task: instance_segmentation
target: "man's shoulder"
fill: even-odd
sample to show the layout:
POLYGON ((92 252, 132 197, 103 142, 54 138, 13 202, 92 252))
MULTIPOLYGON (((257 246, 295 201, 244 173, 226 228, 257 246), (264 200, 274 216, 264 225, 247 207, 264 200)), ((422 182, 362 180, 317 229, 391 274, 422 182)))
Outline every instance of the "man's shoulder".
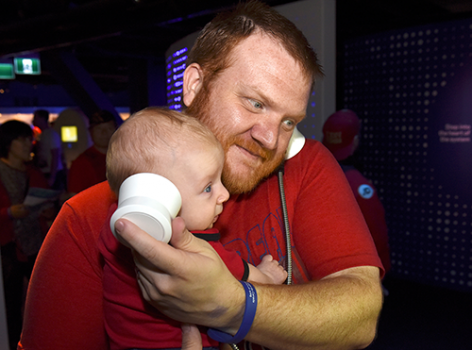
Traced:
POLYGON ((76 159, 72 161, 72 164, 81 164, 89 162, 90 158, 92 158, 96 156, 96 153, 99 151, 94 151, 94 150, 93 146, 92 146, 88 148, 80 154, 78 155, 76 159))
POLYGON ((307 157, 308 158, 312 160, 316 157, 323 157, 326 155, 330 155, 330 153, 325 147, 322 143, 314 139, 309 139, 307 138, 303 147, 299 153, 292 158, 291 159, 302 161, 306 161, 307 157))
POLYGON ((41 134, 41 136, 56 137, 60 137, 59 133, 54 129, 52 128, 48 128, 44 130, 43 130, 41 134))
POLYGON ((299 153, 294 156, 286 161, 286 166, 291 168, 304 169, 308 172, 310 168, 316 168, 323 167, 327 163, 337 163, 329 150, 326 149, 321 142, 313 139, 306 139, 305 144, 299 153))
POLYGON ((102 182, 84 190, 77 194, 73 197, 67 201, 68 205, 76 211, 100 216, 102 214, 105 216, 111 204, 115 203, 117 200, 116 196, 111 190, 109 186, 107 180, 102 182))
POLYGON ((52 143, 60 146, 61 144, 61 138, 58 132, 52 128, 47 128, 49 129, 46 129, 42 132, 40 137, 40 141, 44 141, 48 140, 52 143))

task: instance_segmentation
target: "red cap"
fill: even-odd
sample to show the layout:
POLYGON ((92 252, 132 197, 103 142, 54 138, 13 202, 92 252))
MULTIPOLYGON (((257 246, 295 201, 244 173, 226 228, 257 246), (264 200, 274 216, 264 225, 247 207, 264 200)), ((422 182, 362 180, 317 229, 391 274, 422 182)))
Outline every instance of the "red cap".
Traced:
POLYGON ((323 127, 323 143, 333 154, 338 161, 343 160, 350 156, 353 153, 355 145, 354 141, 356 135, 358 135, 360 131, 360 121, 356 113, 348 109, 342 109, 332 114, 326 121, 323 127))

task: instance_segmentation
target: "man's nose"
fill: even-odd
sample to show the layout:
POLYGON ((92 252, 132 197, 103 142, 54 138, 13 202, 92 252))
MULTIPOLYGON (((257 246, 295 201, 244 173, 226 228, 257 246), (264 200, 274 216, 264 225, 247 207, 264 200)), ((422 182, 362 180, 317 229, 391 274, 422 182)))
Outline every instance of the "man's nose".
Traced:
POLYGON ((259 123, 253 126, 251 133, 252 138, 261 144, 265 148, 273 150, 277 147, 278 138, 279 134, 279 124, 269 121, 264 121, 266 122, 259 123))

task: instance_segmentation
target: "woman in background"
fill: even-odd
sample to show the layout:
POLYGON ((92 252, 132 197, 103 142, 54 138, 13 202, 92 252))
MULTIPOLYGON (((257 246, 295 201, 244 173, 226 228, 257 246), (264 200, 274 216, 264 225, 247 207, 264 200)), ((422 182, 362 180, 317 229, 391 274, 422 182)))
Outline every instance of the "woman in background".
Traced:
POLYGON ((51 204, 45 204, 31 206, 25 205, 24 201, 30 188, 49 188, 47 181, 39 170, 31 165, 31 155, 33 136, 33 131, 28 124, 14 120, 5 122, 0 127, 0 240, 5 299, 9 340, 11 349, 15 349, 20 336, 22 324, 22 311, 24 278, 29 279, 38 252, 47 230, 45 213, 51 214, 51 204))

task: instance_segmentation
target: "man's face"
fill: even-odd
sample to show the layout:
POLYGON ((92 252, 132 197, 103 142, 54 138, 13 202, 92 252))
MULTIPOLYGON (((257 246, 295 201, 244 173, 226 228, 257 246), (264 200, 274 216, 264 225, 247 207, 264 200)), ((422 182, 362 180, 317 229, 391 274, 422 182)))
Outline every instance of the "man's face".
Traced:
POLYGON ((35 114, 34 113, 33 120, 33 125, 41 129, 42 127, 43 129, 44 124, 43 119, 37 115, 35 114))
POLYGON ((225 165, 223 173, 223 182, 231 193, 241 193, 251 191, 263 179, 273 172, 282 161, 295 126, 304 118, 310 90, 311 83, 298 64, 277 41, 263 34, 254 34, 240 43, 231 54, 231 65, 225 70, 211 83, 208 94, 197 94, 188 111, 196 116, 212 130, 223 146, 225 153, 225 165))

